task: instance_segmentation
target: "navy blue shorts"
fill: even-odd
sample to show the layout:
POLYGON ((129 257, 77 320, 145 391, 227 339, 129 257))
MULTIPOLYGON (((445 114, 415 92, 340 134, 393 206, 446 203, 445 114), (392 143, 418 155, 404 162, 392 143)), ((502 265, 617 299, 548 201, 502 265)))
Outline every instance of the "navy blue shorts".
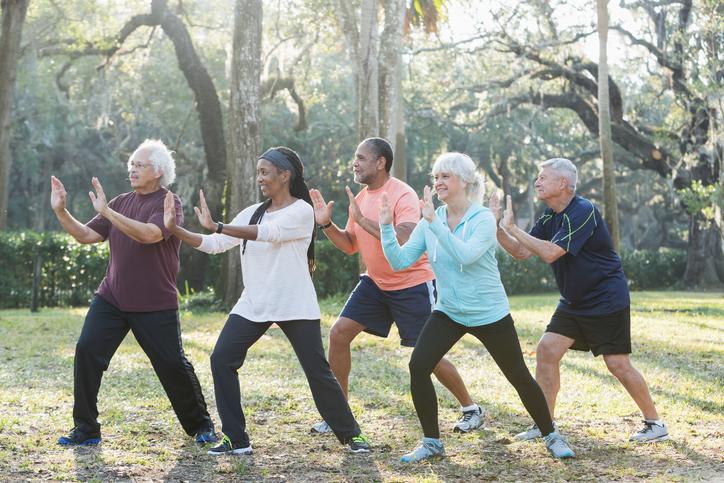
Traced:
POLYGON ((600 316, 584 315, 576 315, 559 310, 555 311, 545 332, 552 332, 575 340, 570 349, 584 351, 591 351, 594 356, 603 355, 631 354, 630 319, 630 306, 620 311, 610 314, 600 316))
POLYGON ((415 347, 418 336, 431 313, 437 296, 434 280, 411 287, 399 290, 381 290, 368 275, 361 275, 359 282, 350 295, 340 315, 353 320, 365 327, 364 331, 381 337, 387 337, 393 322, 397 324, 402 346, 415 347))

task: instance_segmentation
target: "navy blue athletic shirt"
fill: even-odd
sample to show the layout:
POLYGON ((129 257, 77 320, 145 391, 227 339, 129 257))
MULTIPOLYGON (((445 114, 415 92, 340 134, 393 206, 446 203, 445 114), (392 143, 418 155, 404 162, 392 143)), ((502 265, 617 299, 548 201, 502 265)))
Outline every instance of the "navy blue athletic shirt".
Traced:
POLYGON ((551 264, 561 296, 558 309, 565 312, 582 315, 607 315, 626 308, 630 303, 627 281, 623 271, 620 258, 614 249, 612 239, 605 223, 599 211, 590 200, 576 196, 560 214, 548 207, 529 232, 536 238, 553 242, 568 252, 551 264))

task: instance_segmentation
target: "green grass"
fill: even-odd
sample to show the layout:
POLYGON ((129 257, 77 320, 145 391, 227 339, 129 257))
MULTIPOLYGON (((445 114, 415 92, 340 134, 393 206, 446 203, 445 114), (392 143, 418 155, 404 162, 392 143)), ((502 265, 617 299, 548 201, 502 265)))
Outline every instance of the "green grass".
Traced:
MULTIPOLYGON (((632 334, 635 364, 647 379, 660 412, 670 427, 672 441, 654 445, 632 445, 626 437, 640 426, 640 415, 627 394, 607 371, 601 359, 575 351, 564 357, 558 409, 558 424, 578 454, 577 460, 561 462, 550 459, 541 442, 511 443, 511 436, 531 423, 515 393, 477 340, 467 335, 450 353, 473 395, 488 411, 485 429, 468 435, 452 434, 451 427, 458 415, 456 401, 439 384, 440 422, 449 458, 430 464, 402 465, 398 457, 415 446, 422 436, 410 397, 407 368, 410 350, 401 348, 395 331, 387 340, 363 334, 354 342, 350 405, 376 450, 371 455, 351 455, 330 436, 311 436, 308 428, 319 419, 302 372, 281 330, 271 329, 250 351, 245 365, 240 371, 241 392, 255 452, 252 457, 210 457, 182 432, 148 361, 131 336, 120 347, 104 379, 99 398, 104 441, 98 448, 59 448, 54 441, 71 427, 73 352, 86 309, 46 309, 35 315, 23 310, 0 311, 0 479, 43 479, 101 481, 118 479, 197 480, 343 481, 606 480, 686 481, 724 479, 724 296, 710 293, 649 292, 633 294, 632 334)), ((222 313, 183 313, 184 347, 198 374, 213 417, 217 421, 208 358, 226 316, 222 313)), ((554 308, 555 295, 512 297, 512 311, 529 368, 534 369, 536 344, 554 308)), ((325 337, 343 301, 339 298, 323 301, 325 337)))

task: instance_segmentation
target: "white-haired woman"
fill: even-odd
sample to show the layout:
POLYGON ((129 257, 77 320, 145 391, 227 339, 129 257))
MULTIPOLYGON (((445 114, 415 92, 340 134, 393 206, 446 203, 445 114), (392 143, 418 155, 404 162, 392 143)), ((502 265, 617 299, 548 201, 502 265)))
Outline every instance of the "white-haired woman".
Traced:
POLYGON ((432 169, 435 193, 444 204, 435 211, 430 187, 424 187, 424 198, 420 201, 423 217, 403 247, 399 245, 394 231, 390 206, 384 198, 380 208, 381 239, 385 256, 394 270, 401 270, 413 263, 426 252, 436 277, 439 297, 434 309, 420 335, 410 360, 411 390, 414 404, 423 429, 424 437, 421 445, 400 459, 404 462, 412 462, 445 455, 439 433, 436 394, 430 377, 434 367, 464 334, 470 333, 483 343, 507 379, 516 389, 526 409, 545 436, 547 448, 555 458, 569 458, 575 455, 554 428, 544 395, 525 364, 504 288, 501 282, 496 259, 496 221, 491 211, 480 203, 484 190, 483 180, 469 156, 459 153, 445 153, 437 159, 432 169))

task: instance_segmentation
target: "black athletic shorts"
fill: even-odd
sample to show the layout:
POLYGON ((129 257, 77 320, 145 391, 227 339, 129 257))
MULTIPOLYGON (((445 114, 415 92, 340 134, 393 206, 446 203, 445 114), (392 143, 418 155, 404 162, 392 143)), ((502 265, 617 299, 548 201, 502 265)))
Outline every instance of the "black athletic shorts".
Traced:
POLYGON ((575 350, 590 351, 596 356, 614 354, 631 354, 630 323, 630 306, 620 311, 610 314, 599 316, 573 314, 557 310, 553 315, 545 331, 562 335, 574 339, 574 344, 570 347, 575 350))

